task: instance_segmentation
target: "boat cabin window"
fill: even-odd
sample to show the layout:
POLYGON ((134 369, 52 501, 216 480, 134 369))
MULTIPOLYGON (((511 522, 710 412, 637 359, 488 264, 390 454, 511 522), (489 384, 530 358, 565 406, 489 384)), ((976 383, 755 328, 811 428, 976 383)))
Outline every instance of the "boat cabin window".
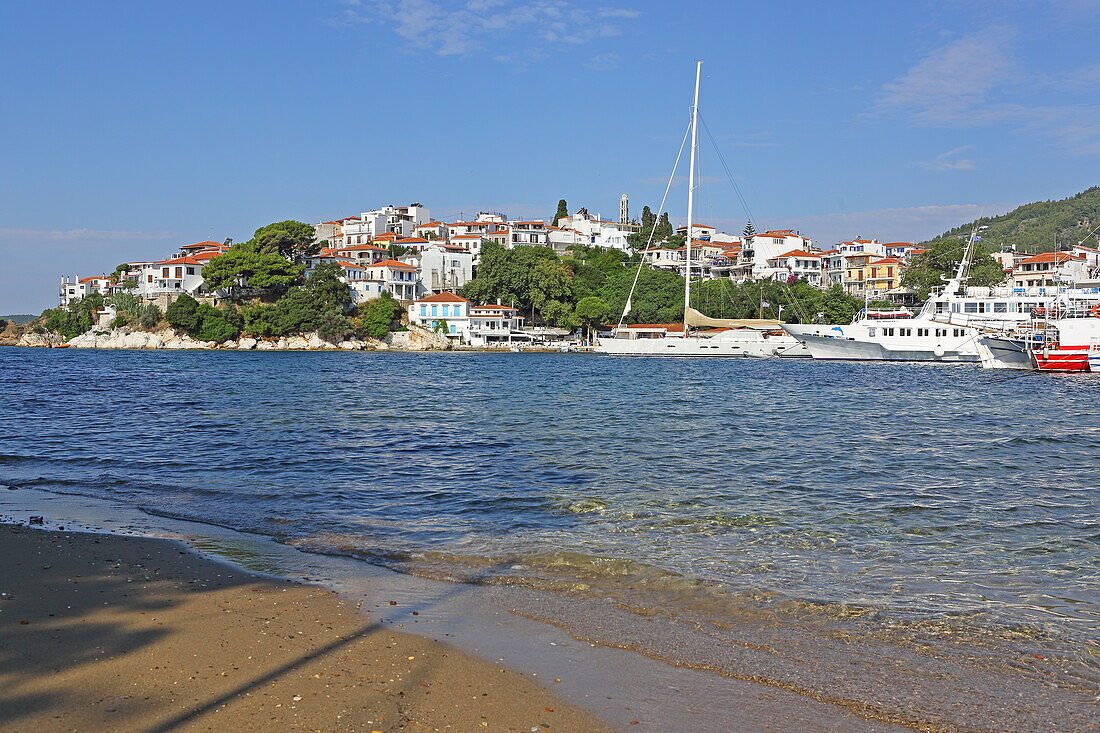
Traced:
POLYGON ((872 338, 876 336, 876 329, 874 328, 869 328, 868 331, 868 336, 872 338))
POLYGON ((953 329, 955 338, 956 337, 961 337, 965 335, 965 333, 964 329, 958 328, 954 328, 956 329, 953 329))
POLYGON ((964 304, 964 313, 978 313, 978 304, 973 302, 968 302, 964 304))
POLYGON ((1004 313, 1008 312, 1008 303, 1004 302, 996 302, 992 305, 994 306, 993 310, 997 313, 1004 313))
POLYGON ((948 329, 936 329, 935 332, 936 337, 946 337, 948 333, 948 329))
POLYGON ((917 337, 925 337, 929 335, 929 329, 923 328, 919 328, 917 331, 917 337))
POLYGON ((884 328, 883 331, 883 335, 886 336, 894 336, 895 334, 895 329, 893 328, 884 328))
POLYGON ((899 328, 899 336, 912 336, 912 329, 908 328, 899 328))
POLYGON ((935 313, 941 313, 946 311, 948 304, 943 302, 938 302, 938 300, 935 304, 935 313))

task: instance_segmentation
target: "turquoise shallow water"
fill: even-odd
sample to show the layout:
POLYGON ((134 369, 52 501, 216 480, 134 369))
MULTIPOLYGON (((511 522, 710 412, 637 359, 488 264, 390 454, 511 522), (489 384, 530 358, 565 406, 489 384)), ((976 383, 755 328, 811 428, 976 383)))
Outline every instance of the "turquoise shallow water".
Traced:
POLYGON ((960 622, 984 633, 1023 628, 1070 646, 1093 640, 1098 617, 1100 434, 1098 375, 1017 375, 960 366, 820 363, 780 360, 618 360, 587 355, 80 351, 0 348, 0 483, 122 499, 151 511, 267 534, 305 549, 347 554, 403 571, 435 577, 536 587, 615 599, 627 607, 715 619, 742 612, 874 619, 884 629, 960 622))

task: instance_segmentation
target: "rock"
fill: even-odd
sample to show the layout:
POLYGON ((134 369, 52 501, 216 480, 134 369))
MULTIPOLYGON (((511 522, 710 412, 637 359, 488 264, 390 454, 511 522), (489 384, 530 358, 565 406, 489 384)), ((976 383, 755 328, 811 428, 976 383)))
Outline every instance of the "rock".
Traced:
POLYGON ((65 343, 65 339, 59 334, 47 332, 41 334, 30 332, 22 335, 16 343, 17 346, 34 347, 50 347, 65 343))
POLYGON ((270 341, 258 341, 255 346, 256 350, 273 350, 277 348, 277 343, 270 341))
MULTIPOLYGON (((309 341, 300 336, 293 336, 286 340, 286 344, 285 348, 293 350, 305 350, 309 348, 309 341)), ((284 342, 281 338, 280 343, 284 342)))
POLYGON ((288 349, 288 340, 284 337, 280 337, 275 346, 276 349, 284 350, 288 349))
POLYGON ((252 338, 243 337, 238 341, 237 348, 240 350, 251 350, 257 347, 257 340, 252 338))
POLYGON ((338 343, 338 348, 345 350, 355 350, 359 347, 352 341, 347 340, 343 340, 338 343))

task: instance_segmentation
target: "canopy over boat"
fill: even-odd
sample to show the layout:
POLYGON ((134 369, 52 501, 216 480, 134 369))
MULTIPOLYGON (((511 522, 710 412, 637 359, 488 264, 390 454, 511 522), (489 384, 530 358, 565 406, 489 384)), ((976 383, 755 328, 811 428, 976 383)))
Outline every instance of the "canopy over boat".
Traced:
POLYGON ((687 324, 694 327, 737 328, 771 329, 781 327, 782 321, 771 319, 722 319, 710 317, 691 307, 686 307, 685 311, 687 324))

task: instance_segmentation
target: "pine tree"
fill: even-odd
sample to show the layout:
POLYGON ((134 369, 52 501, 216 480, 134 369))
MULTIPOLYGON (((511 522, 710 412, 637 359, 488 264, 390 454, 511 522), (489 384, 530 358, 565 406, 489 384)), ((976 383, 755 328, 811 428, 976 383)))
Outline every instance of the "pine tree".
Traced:
POLYGON ((641 226, 645 229, 650 229, 655 225, 657 218, 648 206, 644 206, 641 215, 641 226))
POLYGON ((560 199, 557 205, 557 211, 550 225, 556 226, 561 218, 569 216, 566 199, 560 199))
POLYGON ((756 233, 755 228, 752 222, 753 221, 749 221, 744 228, 742 235, 744 239, 749 239, 753 237, 756 233))

